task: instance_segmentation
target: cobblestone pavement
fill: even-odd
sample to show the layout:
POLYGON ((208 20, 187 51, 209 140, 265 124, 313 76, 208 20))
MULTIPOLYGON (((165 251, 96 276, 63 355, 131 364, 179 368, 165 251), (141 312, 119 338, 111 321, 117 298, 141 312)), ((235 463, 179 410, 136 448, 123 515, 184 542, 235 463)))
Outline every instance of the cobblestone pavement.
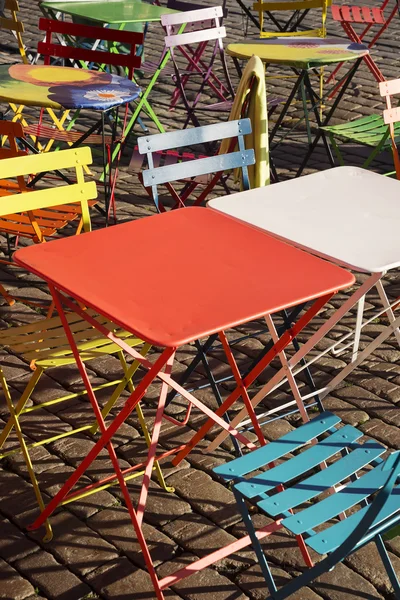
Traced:
MULTIPOLYGON (((0 462, 0 548, 1 574, 0 597, 15 600, 76 600, 80 599, 143 600, 155 597, 118 488, 111 488, 87 499, 70 504, 53 515, 54 538, 49 544, 42 541, 43 531, 28 534, 25 529, 38 512, 33 492, 21 455, 16 454, 0 462)), ((178 469, 167 463, 164 468, 168 485, 175 487, 175 493, 166 492, 153 480, 144 527, 159 574, 163 575, 239 537, 244 532, 231 494, 212 474, 213 466, 232 457, 232 447, 228 443, 210 456, 196 449, 178 469)), ((325 401, 325 406, 334 411, 347 423, 359 426, 367 438, 371 435, 392 449, 399 449, 400 351, 394 340, 389 339, 325 401)), ((269 596, 251 550, 232 557, 175 586, 166 596, 171 600, 261 600, 269 596)), ((374 547, 368 546, 311 585, 292 596, 298 600, 366 600, 390 598, 390 587, 374 547)), ((47 501, 93 444, 93 440, 83 434, 32 449, 32 459, 47 501)), ((22 421, 28 440, 36 442, 44 437, 91 421, 87 401, 76 399, 29 415, 22 421)), ((145 217, 154 211, 129 164, 128 151, 123 158, 117 191, 118 216, 120 221, 145 217)), ((335 115, 338 122, 383 109, 376 84, 364 66, 359 70, 354 84, 335 115)), ((305 568, 292 539, 282 532, 268 539, 265 550, 277 576, 282 582, 305 568)), ((32 397, 33 405, 83 389, 76 368, 66 367, 48 370, 32 397)), ((400 24, 397 17, 373 53, 387 78, 398 77, 400 24)), ((136 418, 132 416, 114 439, 121 465, 135 464, 145 449, 136 418)), ((281 178, 291 177, 304 152, 304 131, 300 127, 276 151, 275 160, 281 178)), ((23 291, 25 297, 49 299, 45 286, 35 278, 16 269, 1 270, 1 281, 14 293, 23 291)), ((4 372, 15 400, 20 396, 30 374, 29 365, 16 355, 0 350, 4 372)), ((184 116, 181 108, 169 113, 165 107, 172 89, 171 75, 163 75, 152 97, 157 113, 167 128, 178 129, 184 116)), ((12 307, 0 306, 1 328, 40 319, 37 310, 18 302, 12 307)), ((168 423, 162 428, 161 444, 167 449, 189 438, 203 418, 195 411, 188 425, 178 430, 168 423)), ((33 49, 40 37, 36 26, 40 12, 34 0, 20 0, 21 11, 25 24, 27 45, 33 49)), ((112 380, 120 370, 116 357, 90 362, 88 370, 96 385, 112 380)), ((235 344, 235 353, 243 368, 269 338, 264 334, 235 344)), ((237 40, 242 34, 243 19, 235 0, 228 0, 229 14, 226 22, 229 40, 237 40)), ((313 371, 318 382, 327 381, 343 363, 342 358, 324 358, 316 363, 313 371)), ((146 59, 155 59, 162 46, 160 29, 155 25, 150 28, 146 44, 146 59)), ((270 440, 295 427, 299 419, 293 418, 264 426, 264 434, 270 440)), ((105 451, 87 473, 86 480, 96 480, 111 468, 105 451)), ((293 83, 290 79, 269 79, 268 93, 284 95, 293 83)), ((361 347, 378 334, 385 325, 385 319, 377 319, 363 331, 361 347)), ((193 347, 187 346, 178 352, 175 373, 182 372, 194 354, 193 347)), ((400 292, 398 273, 393 272, 384 279, 387 293, 393 300, 400 292)), ((326 169, 328 165, 323 148, 317 148, 308 171, 326 169)), ((223 377, 229 370, 220 352, 215 351, 210 359, 212 368, 223 377)), ((388 550, 396 568, 400 571, 400 536, 388 542, 388 550)), ((150 421, 154 413, 156 386, 151 386, 144 400, 146 415, 150 421)), ((346 151, 347 161, 360 165, 365 153, 355 146, 346 151)), ((333 339, 353 325, 353 313, 330 334, 333 339)), ((318 317, 319 325, 346 295, 341 293, 318 317)), ((205 403, 215 407, 215 402, 208 388, 197 392, 205 403)), ((271 398, 268 405, 287 400, 289 396, 285 388, 271 398)), ((383 156, 374 164, 377 171, 386 169, 391 157, 383 156)), ((185 407, 178 401, 170 407, 175 414, 183 413, 185 407)), ((343 36, 340 29, 329 20, 328 32, 343 36)), ((8 417, 4 399, 0 406, 0 417, 3 422, 8 417)), ((133 497, 137 497, 138 479, 128 484, 133 497)), ((373 293, 366 304, 370 312, 378 302, 373 293)), ((0 46, 2 63, 10 60, 4 46, 0 46)), ((192 377, 199 384, 205 375, 199 369, 192 377)), ((271 368, 255 385, 260 385, 273 372, 271 368)), ((221 388, 224 395, 232 388, 228 381, 221 388)), ((250 324, 239 331, 253 331, 257 324, 250 324)), ((296 104, 291 112, 293 118, 300 115, 296 104)), ((11 40, 4 35, 0 41, 7 45, 11 40)), ((256 31, 250 27, 249 34, 256 37, 256 31)), ((95 225, 102 221, 94 214, 95 225)), ((235 84, 234 68, 230 65, 235 84)))

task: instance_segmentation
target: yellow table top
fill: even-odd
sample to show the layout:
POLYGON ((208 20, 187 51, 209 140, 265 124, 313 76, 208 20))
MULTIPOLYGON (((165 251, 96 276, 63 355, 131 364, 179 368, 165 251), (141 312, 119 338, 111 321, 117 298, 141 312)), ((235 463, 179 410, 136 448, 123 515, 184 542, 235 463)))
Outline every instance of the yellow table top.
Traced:
POLYGON ((258 56, 263 62, 271 64, 280 64, 305 70, 330 64, 357 59, 369 53, 367 45, 347 42, 339 38, 327 38, 285 37, 251 42, 245 41, 228 45, 227 52, 231 56, 242 59, 248 59, 254 55, 258 56))

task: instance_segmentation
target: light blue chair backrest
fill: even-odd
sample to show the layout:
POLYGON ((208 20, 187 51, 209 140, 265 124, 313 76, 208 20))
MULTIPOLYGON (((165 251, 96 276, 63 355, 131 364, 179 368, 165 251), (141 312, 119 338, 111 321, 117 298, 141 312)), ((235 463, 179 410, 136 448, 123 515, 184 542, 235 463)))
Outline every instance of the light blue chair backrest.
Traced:
POLYGON ((244 191, 250 188, 247 166, 255 164, 255 155, 253 149, 245 149, 244 136, 251 133, 251 122, 248 118, 244 119, 158 134, 138 138, 138 150, 140 154, 147 154, 148 169, 142 172, 144 186, 152 189, 153 198, 157 208, 159 210, 157 186, 162 184, 200 176, 212 173, 221 173, 228 170, 240 168, 242 172, 242 184, 244 191), (239 150, 204 158, 200 158, 168 165, 154 167, 153 153, 203 144, 207 145, 212 142, 232 138, 232 147, 236 146, 235 141, 236 139, 239 150))

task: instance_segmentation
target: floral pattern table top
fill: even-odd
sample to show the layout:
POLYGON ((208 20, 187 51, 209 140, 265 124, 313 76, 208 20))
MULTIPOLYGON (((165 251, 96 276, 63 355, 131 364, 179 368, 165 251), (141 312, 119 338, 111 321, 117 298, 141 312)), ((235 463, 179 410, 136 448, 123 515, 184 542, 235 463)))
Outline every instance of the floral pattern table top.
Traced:
POLYGON ((337 38, 284 37, 286 38, 274 38, 252 42, 245 41, 228 45, 227 53, 236 58, 247 59, 254 55, 258 56, 263 62, 271 64, 281 64, 306 70, 312 68, 350 60, 355 60, 369 53, 367 46, 363 44, 359 44, 337 38))
POLYGON ((0 100, 18 104, 57 109, 77 109, 81 108, 99 110, 106 110, 134 100, 139 96, 140 89, 137 85, 127 78, 96 71, 59 66, 15 64, 0 66, 0 100))

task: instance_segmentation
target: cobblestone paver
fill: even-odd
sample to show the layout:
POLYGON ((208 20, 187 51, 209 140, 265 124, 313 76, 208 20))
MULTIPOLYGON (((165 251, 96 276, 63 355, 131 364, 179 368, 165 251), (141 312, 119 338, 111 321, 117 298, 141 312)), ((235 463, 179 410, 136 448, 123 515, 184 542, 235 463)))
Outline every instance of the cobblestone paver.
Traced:
MULTIPOLYGON (((39 512, 22 457, 17 453, 0 462, 0 597, 9 600, 152 600, 155 596, 119 489, 115 486, 58 510, 52 519, 54 538, 49 544, 42 541, 43 532, 27 532, 26 528, 39 512)), ((206 439, 177 468, 167 461, 163 467, 167 483, 175 492, 163 491, 155 477, 151 484, 144 529, 158 573, 161 577, 230 542, 245 533, 231 494, 213 474, 212 468, 233 456, 229 439, 214 454, 202 454, 206 439)), ((325 407, 392 449, 400 449, 400 350, 391 338, 325 400, 325 407)), ((167 600, 263 600, 269 596, 254 555, 249 548, 176 585, 165 593, 167 600)), ((391 597, 389 583, 374 548, 369 546, 291 597, 296 600, 376 600, 391 597)), ((83 434, 34 448, 31 454, 46 503, 91 448, 94 441, 83 434)), ((89 422, 92 414, 86 400, 76 399, 28 415, 22 423, 28 440, 35 441, 89 422)), ((336 123, 383 110, 376 83, 366 67, 361 68, 336 114, 336 123)), ((119 221, 142 218, 155 212, 129 163, 129 150, 123 157, 117 192, 117 206, 119 221)), ((280 532, 268 538, 264 548, 279 584, 288 580, 305 567, 296 545, 287 534, 280 532)), ((79 375, 74 366, 48 370, 33 394, 30 402, 37 404, 83 389, 79 375)), ((140 462, 146 450, 137 416, 133 413, 114 439, 120 463, 127 467, 140 462)), ((292 177, 306 149, 304 130, 301 124, 273 153, 280 178, 292 177)), ((397 16, 373 53, 387 78, 398 77, 400 26, 397 16)), ((12 293, 23 292, 28 299, 49 299, 45 285, 29 274, 1 267, 0 279, 12 293)), ((168 130, 181 127, 185 115, 180 108, 168 113, 167 105, 173 86, 170 74, 163 74, 151 98, 158 115, 168 130)), ((0 349, 2 366, 14 400, 18 399, 31 373, 28 365, 18 357, 0 349)), ((186 427, 177 428, 167 421, 162 429, 161 446, 167 450, 189 439, 204 418, 194 411, 186 427)), ((40 11, 36 0, 20 0, 27 47, 34 48, 40 37, 37 27, 40 11)), ((11 307, 0 305, 1 328, 42 318, 38 311, 19 302, 11 307)), ((115 357, 91 362, 87 369, 96 386, 120 376, 120 363, 115 357)), ((264 334, 235 344, 236 358, 242 366, 248 365, 269 338, 264 334)), ((229 13, 226 22, 229 41, 240 39, 246 23, 235 0, 228 0, 229 13)), ((344 363, 340 358, 323 358, 313 366, 317 383, 329 380, 344 363)), ((152 25, 145 44, 146 59, 156 59, 162 48, 162 33, 158 25, 152 25)), ((111 466, 106 452, 102 452, 84 477, 86 482, 95 481, 110 472, 111 466)), ((270 70, 267 86, 269 95, 286 95, 293 80, 276 78, 277 72, 270 70)), ((265 438, 272 440, 296 426, 297 417, 264 426, 265 438)), ((216 375, 223 377, 230 372, 222 353, 214 351, 209 361, 216 375)), ((187 346, 178 351, 175 375, 184 370, 195 354, 193 346, 187 346)), ((307 172, 329 167, 322 144, 315 152, 307 172)), ((152 423, 157 386, 149 387, 144 401, 148 423, 152 423)), ((400 292, 399 274, 395 272, 385 279, 386 292, 393 300, 400 292)), ((361 346, 378 334, 386 322, 382 317, 363 331, 361 346)), ((396 569, 400 571, 400 537, 388 541, 388 549, 396 569)), ((350 145, 345 154, 348 162, 361 165, 366 151, 350 145)), ((14 41, 5 33, 0 42, 0 61, 10 62, 7 48, 14 41)), ((267 401, 275 405, 291 399, 287 389, 283 388, 267 401)), ((329 335, 332 340, 354 323, 353 313, 329 335)), ((346 296, 341 293, 318 318, 318 326, 346 296)), ((381 155, 373 166, 378 172, 387 171, 391 156, 381 155)), ((213 408, 216 402, 209 388, 197 392, 202 401, 213 408)), ((185 406, 178 398, 169 409, 175 417, 184 414, 185 406)), ((0 428, 8 417, 3 397, 0 403, 0 428)), ((135 501, 138 497, 139 482, 129 481, 129 490, 135 501)), ((192 383, 204 382, 204 371, 199 367, 193 376, 192 383)), ((342 30, 329 20, 328 33, 343 36, 342 30)), ((257 381, 259 386, 274 373, 275 363, 257 381)), ((291 107, 290 116, 293 120, 301 115, 300 103, 291 107)), ((265 516, 254 515, 259 527, 269 522, 265 516)), ((373 293, 366 306, 369 311, 378 303, 373 293)), ((220 387, 223 397, 233 386, 228 381, 220 387)), ((259 324, 239 328, 241 333, 252 332, 259 324)), ((249 36, 258 37, 255 28, 249 24, 249 36)), ((236 86, 237 80, 232 63, 228 63, 236 86)), ((93 215, 95 224, 102 225, 101 217, 93 215)), ((101 395, 102 406, 108 397, 101 395)), ((289 119, 282 130, 288 131, 289 119)), ((10 447, 17 441, 11 436, 10 447)), ((11 60, 19 61, 17 52, 11 60)))

